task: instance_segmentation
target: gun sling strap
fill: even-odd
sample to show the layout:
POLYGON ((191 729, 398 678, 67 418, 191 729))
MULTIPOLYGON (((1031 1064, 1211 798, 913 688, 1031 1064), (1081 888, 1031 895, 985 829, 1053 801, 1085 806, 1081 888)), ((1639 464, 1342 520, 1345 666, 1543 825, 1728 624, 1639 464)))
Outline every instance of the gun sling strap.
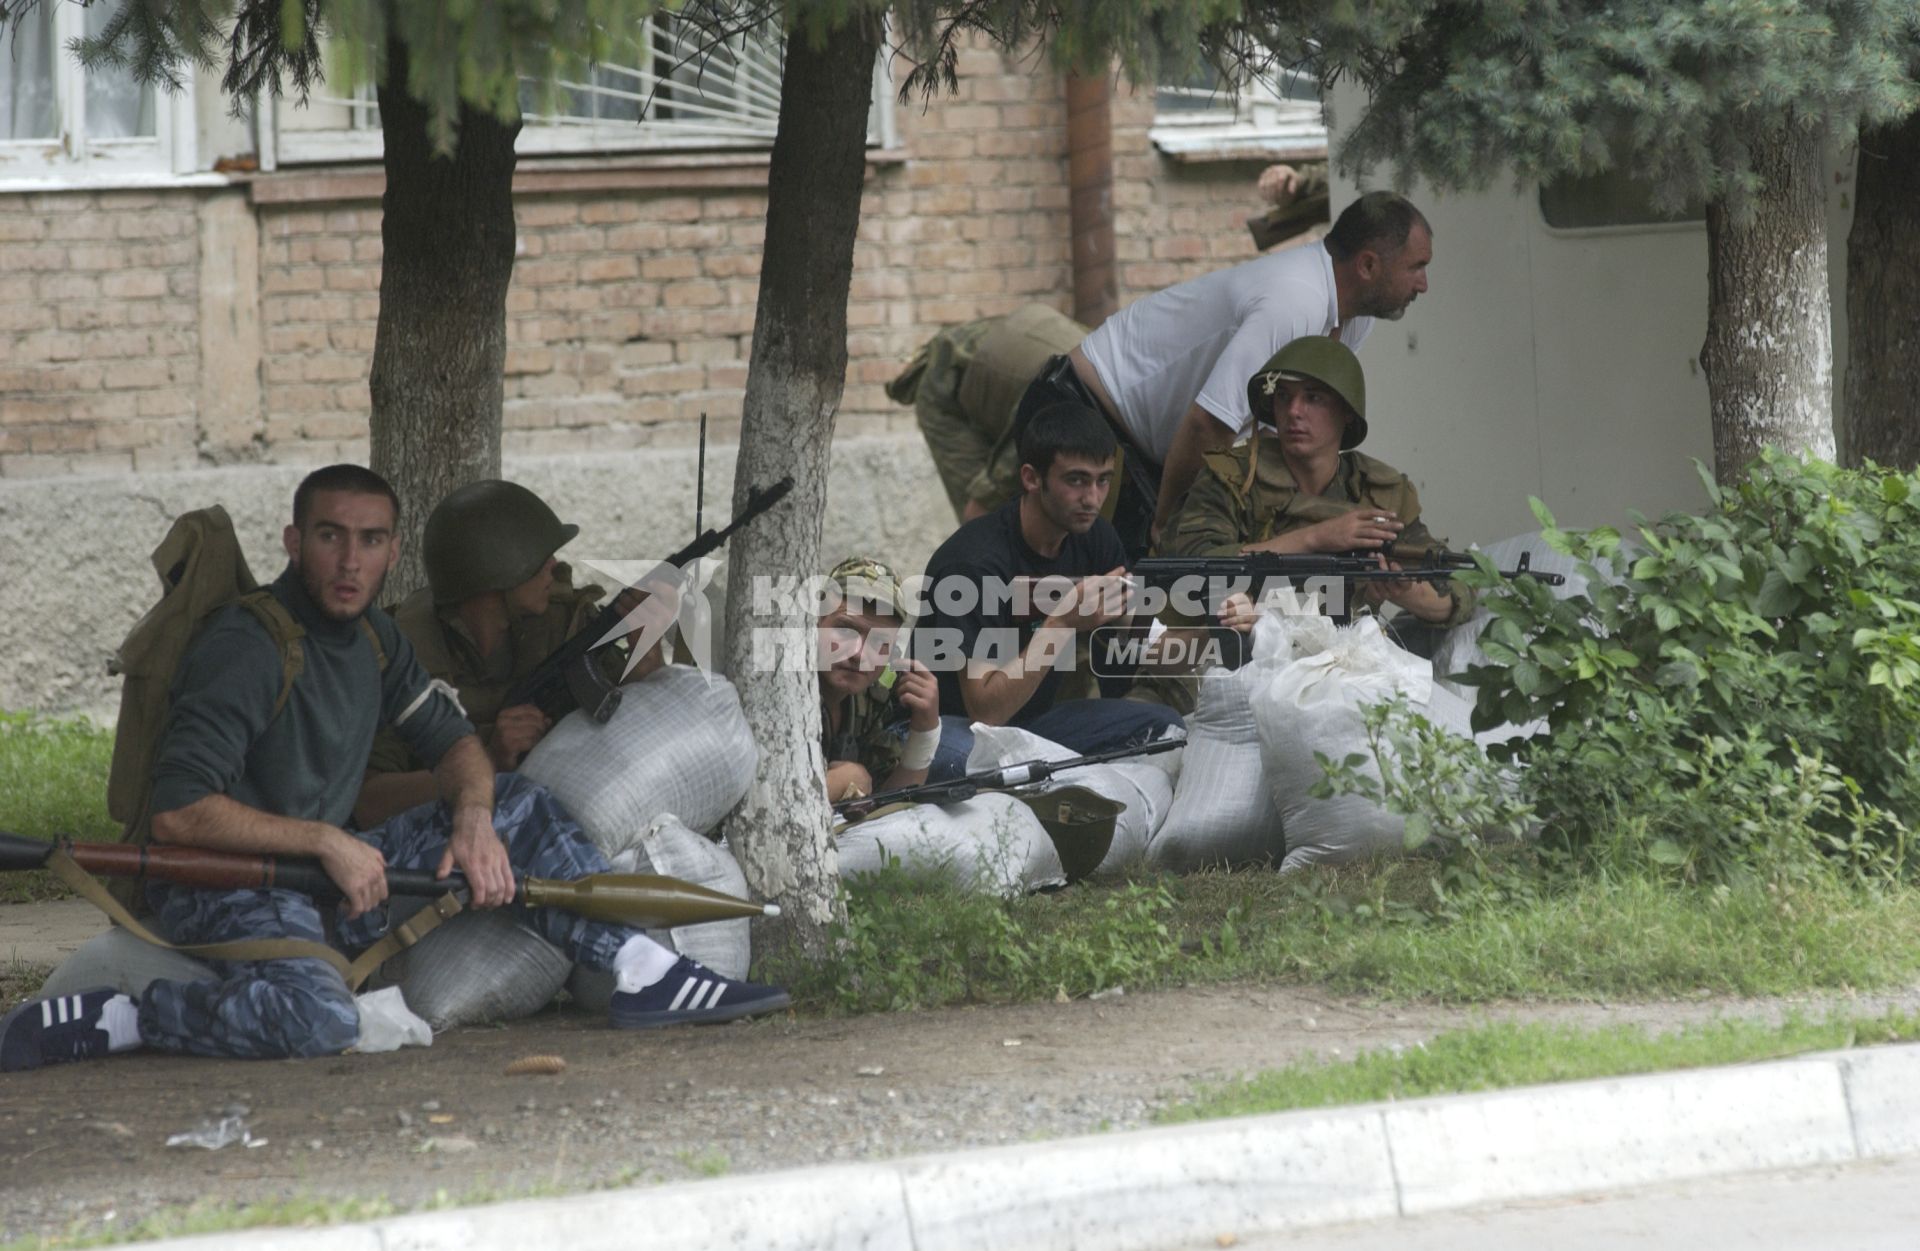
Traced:
POLYGON ((56 849, 44 864, 50 872, 107 915, 117 925, 147 943, 201 959, 241 962, 305 957, 323 961, 340 973, 350 990, 357 990, 383 962, 419 941, 442 922, 460 912, 463 906, 458 896, 450 892, 429 903, 351 961, 340 952, 324 944, 301 939, 258 939, 206 944, 175 945, 149 931, 115 897, 65 851, 56 849))

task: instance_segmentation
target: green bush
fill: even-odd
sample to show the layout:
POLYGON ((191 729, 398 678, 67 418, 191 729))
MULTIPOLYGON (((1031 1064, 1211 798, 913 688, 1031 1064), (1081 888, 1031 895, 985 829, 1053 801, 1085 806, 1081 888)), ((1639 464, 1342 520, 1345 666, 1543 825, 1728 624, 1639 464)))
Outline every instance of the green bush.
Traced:
POLYGON ((1585 594, 1562 600, 1530 580, 1470 579, 1493 590, 1482 648, 1493 663, 1471 669, 1465 679, 1478 687, 1475 727, 1545 718, 1552 732, 1496 750, 1524 767, 1525 793, 1544 823, 1548 842, 1585 855, 1666 866, 1691 879, 1717 880, 1764 864, 1772 872, 1822 851, 1869 875, 1903 869, 1920 777, 1920 478, 1872 468, 1854 472, 1769 452, 1737 487, 1718 487, 1703 471, 1712 507, 1638 526, 1639 544, 1629 547, 1616 530, 1562 531, 1541 503, 1533 503, 1550 545, 1576 558, 1592 582, 1585 594))

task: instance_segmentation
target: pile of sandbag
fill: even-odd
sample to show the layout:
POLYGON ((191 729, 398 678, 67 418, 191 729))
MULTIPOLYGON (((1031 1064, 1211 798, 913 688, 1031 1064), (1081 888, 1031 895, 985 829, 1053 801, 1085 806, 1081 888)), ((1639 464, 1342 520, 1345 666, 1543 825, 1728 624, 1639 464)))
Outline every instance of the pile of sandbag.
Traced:
POLYGON ((1007 793, 985 792, 967 801, 946 805, 919 804, 846 826, 835 832, 840 872, 847 876, 878 872, 895 860, 911 874, 938 880, 958 889, 1010 897, 1065 884, 1067 876, 1055 844, 1032 809, 1020 799, 1007 793))
POLYGON ((1236 670, 1216 668, 1200 675, 1195 708, 1186 718, 1188 736, 1170 810, 1148 845, 1147 858, 1152 865, 1176 872, 1277 863, 1286 853, 1284 834, 1262 764, 1260 742, 1253 720, 1251 698, 1255 686, 1295 656, 1323 648, 1333 635, 1334 625, 1310 607, 1283 594, 1278 605, 1269 609, 1255 625, 1248 663, 1236 670))
MULTIPOLYGON (((620 707, 604 726, 578 711, 559 721, 526 758, 519 772, 549 790, 619 871, 666 874, 743 896, 744 878, 728 851, 704 838, 745 795, 756 769, 758 752, 731 683, 688 666, 664 666, 644 680, 624 686, 620 707)), ((566 984, 590 1007, 605 1007, 612 979, 574 968, 563 952, 503 911, 460 914, 385 965, 370 985, 398 985, 411 1009, 439 1031, 457 1025, 521 1018, 541 1009, 566 984)), ((749 960, 745 920, 657 932, 654 938, 728 976, 743 976, 749 960)))
MULTIPOLYGON (((1150 840, 1163 823, 1172 801, 1171 773, 1154 763, 1156 756, 1142 757, 1074 768, 1032 788, 1033 794, 1051 794, 1068 787, 1082 787, 1119 805, 1110 847, 1089 876, 1111 876, 1144 861, 1150 840)), ((966 765, 970 774, 1032 760, 1061 761, 1080 753, 1019 727, 974 725, 974 744, 966 765)))
POLYGON ((747 793, 757 769, 758 751, 735 689, 726 678, 681 665, 668 665, 641 681, 624 686, 620 706, 604 726, 578 711, 561 720, 525 758, 518 772, 550 790, 598 846, 611 857, 632 844, 655 819, 670 812, 695 833, 711 833, 747 793))
POLYGON ((1343 862, 1403 851, 1405 819, 1362 794, 1316 799, 1309 792, 1325 776, 1320 757, 1339 762, 1356 753, 1365 759, 1359 770, 1379 780, 1379 770, 1366 735, 1363 709, 1400 695, 1437 725, 1461 734, 1468 709, 1461 699, 1433 683, 1429 663, 1387 639, 1376 618, 1368 616, 1335 631, 1325 648, 1271 668, 1250 694, 1250 713, 1258 736, 1264 774, 1285 834, 1286 851, 1280 867, 1284 872, 1317 863, 1343 862))

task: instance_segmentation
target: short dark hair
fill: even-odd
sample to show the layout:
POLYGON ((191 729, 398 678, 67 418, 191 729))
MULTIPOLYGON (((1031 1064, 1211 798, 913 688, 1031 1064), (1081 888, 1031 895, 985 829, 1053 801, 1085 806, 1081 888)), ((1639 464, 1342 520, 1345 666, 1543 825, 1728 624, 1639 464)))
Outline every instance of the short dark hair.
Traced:
POLYGON ((344 492, 385 496, 392 505, 396 526, 399 520, 401 508, 398 497, 391 485, 380 475, 365 467, 348 463, 340 463, 315 470, 304 478, 296 489, 293 504, 293 525, 303 527, 309 513, 314 495, 321 492, 344 492))
POLYGON ((1364 250, 1372 250, 1384 256, 1391 256, 1405 246, 1413 228, 1417 225, 1431 233, 1431 227, 1422 213, 1405 197, 1391 191, 1377 191, 1363 194, 1343 211, 1323 240, 1328 252, 1335 260, 1346 261, 1364 250))
POLYGON ((1056 458, 1063 453, 1076 455, 1097 462, 1115 458, 1118 442, 1105 419, 1092 408, 1074 401, 1063 400, 1044 407, 1034 414, 1018 437, 1018 454, 1022 465, 1032 465, 1044 480, 1056 458))

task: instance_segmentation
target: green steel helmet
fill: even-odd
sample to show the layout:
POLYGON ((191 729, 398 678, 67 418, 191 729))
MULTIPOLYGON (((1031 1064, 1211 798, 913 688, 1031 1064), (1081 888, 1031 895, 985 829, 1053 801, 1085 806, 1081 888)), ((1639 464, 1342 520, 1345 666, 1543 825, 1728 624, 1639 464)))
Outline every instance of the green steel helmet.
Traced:
POLYGON ((450 493, 436 506, 426 522, 422 553, 434 602, 452 605, 480 593, 509 590, 538 574, 548 559, 579 532, 575 524, 563 524, 549 506, 531 490, 501 479, 475 481, 450 493))
POLYGON ((1249 408, 1256 419, 1269 416, 1279 380, 1313 379, 1327 386, 1345 401, 1350 414, 1342 435, 1340 451, 1357 447, 1367 435, 1364 373, 1355 354, 1340 341, 1324 334, 1298 337, 1282 347, 1248 383, 1249 408))
POLYGON ((909 619, 911 607, 895 573, 887 564, 871 557, 855 556, 842 561, 828 571, 827 578, 838 585, 846 609, 862 615, 887 615, 905 622, 909 619))

